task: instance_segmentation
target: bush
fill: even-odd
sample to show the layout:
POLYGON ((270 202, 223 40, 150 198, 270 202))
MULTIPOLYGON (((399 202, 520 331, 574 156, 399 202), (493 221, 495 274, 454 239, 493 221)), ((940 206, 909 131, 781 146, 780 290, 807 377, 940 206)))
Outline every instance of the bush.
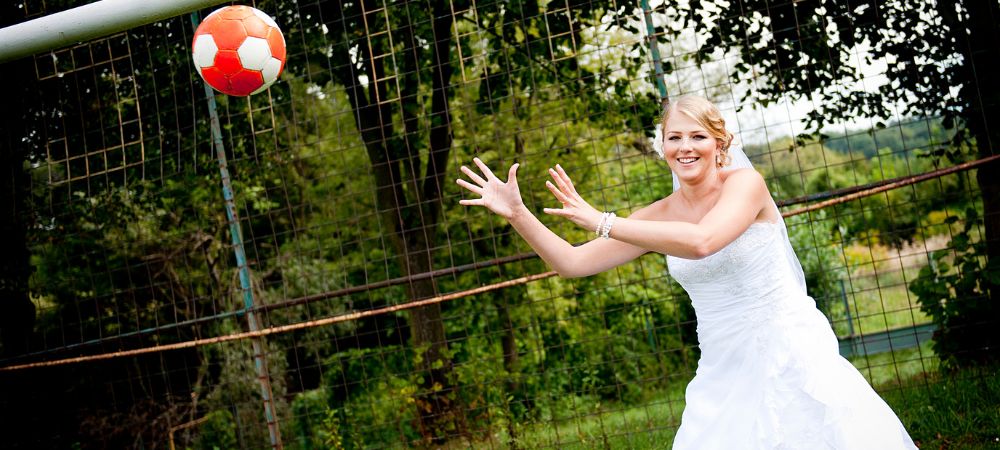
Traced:
MULTIPOLYGON (((966 210, 963 231, 954 234, 946 249, 933 252, 930 257, 930 263, 921 270, 917 279, 910 284, 910 290, 917 295, 921 309, 931 317, 937 326, 934 337, 934 349, 946 367, 954 368, 960 366, 995 362, 999 360, 1000 334, 996 332, 1000 310, 991 298, 990 286, 1000 283, 1000 261, 987 261, 985 254, 985 243, 976 239, 972 233, 979 222, 977 212, 973 207, 966 210)), ((959 221, 958 217, 952 216, 945 221, 949 225, 959 221)))
POLYGON ((223 450, 237 448, 236 430, 233 415, 227 410, 216 410, 206 415, 206 420, 199 426, 199 433, 196 443, 196 448, 200 449, 223 450))

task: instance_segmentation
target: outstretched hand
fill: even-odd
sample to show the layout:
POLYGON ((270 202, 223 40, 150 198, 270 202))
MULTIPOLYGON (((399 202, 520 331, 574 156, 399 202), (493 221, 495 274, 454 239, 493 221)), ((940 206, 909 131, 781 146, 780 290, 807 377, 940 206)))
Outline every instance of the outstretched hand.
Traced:
POLYGON ((601 217, 601 213, 586 202, 577 192, 571 180, 561 166, 557 164, 555 169, 550 168, 549 173, 555 183, 546 180, 546 186, 561 204, 562 208, 544 208, 543 213, 563 217, 586 229, 591 230, 595 229, 601 217))
POLYGON ((509 168, 507 183, 502 181, 478 158, 474 158, 474 162, 484 176, 481 176, 464 165, 459 169, 476 184, 471 183, 463 179, 458 179, 457 184, 482 197, 478 199, 461 199, 459 204, 469 206, 483 206, 495 213, 507 219, 511 218, 516 210, 523 205, 516 177, 516 172, 519 166, 517 162, 509 168))

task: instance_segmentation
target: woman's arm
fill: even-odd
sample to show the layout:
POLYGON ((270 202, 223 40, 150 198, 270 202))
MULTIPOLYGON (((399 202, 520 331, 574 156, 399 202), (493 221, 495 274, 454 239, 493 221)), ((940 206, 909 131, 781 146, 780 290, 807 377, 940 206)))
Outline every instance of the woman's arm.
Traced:
MULTIPOLYGON (((646 248, 616 239, 595 239, 578 246, 573 246, 550 230, 523 205, 520 212, 508 220, 516 230, 542 258, 547 264, 561 276, 567 278, 583 277, 600 273, 631 261, 648 252, 646 248)), ((637 222, 647 222, 651 214, 652 207, 645 207, 628 217, 637 222)))
MULTIPOLYGON (((460 204, 471 206, 483 206, 504 217, 546 263, 561 276, 569 278, 587 276, 602 272, 632 260, 647 252, 644 248, 613 239, 597 239, 576 247, 554 233, 533 215, 524 205, 520 195, 516 177, 518 164, 514 164, 509 170, 507 182, 501 182, 482 161, 475 157, 474 162, 482 172, 483 177, 463 165, 460 170, 476 184, 461 179, 456 181, 459 185, 482 197, 478 199, 461 200, 460 204)), ((635 213, 631 217, 639 219, 650 218, 649 207, 635 213)))
MULTIPOLYGON (((646 250, 691 259, 699 259, 715 253, 737 238, 761 215, 770 220, 781 220, 776 214, 768 214, 771 199, 762 176, 754 170, 739 170, 731 173, 724 182, 720 198, 712 208, 697 224, 677 221, 647 220, 633 216, 627 219, 616 220, 610 233, 612 238, 646 250)), ((596 227, 601 214, 580 198, 565 172, 559 166, 551 173, 557 184, 548 186, 564 206, 560 209, 546 208, 546 213, 565 217, 586 229, 596 227)))

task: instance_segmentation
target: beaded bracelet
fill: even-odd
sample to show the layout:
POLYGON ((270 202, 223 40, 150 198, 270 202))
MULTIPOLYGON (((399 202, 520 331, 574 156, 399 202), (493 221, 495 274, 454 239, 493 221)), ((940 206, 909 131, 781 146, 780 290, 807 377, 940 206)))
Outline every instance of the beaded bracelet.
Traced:
POLYGON ((602 223, 603 226, 601 232, 600 236, 606 239, 610 238, 610 232, 614 221, 616 217, 616 214, 612 212, 605 214, 608 214, 607 220, 602 223))
POLYGON ((595 236, 601 236, 606 222, 608 219, 611 213, 603 212, 601 218, 596 227, 595 232, 595 236))

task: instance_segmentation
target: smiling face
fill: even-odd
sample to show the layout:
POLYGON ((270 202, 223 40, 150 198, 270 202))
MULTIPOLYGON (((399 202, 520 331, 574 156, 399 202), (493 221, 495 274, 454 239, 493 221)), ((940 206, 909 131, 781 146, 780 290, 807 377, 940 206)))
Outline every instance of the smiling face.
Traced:
POLYGON ((664 139, 663 143, 664 157, 672 170, 682 182, 688 184, 704 178, 718 170, 717 157, 722 151, 722 142, 714 136, 697 121, 681 112, 670 114, 664 124, 664 139))
POLYGON ((672 170, 683 183, 688 184, 695 183, 709 175, 718 171, 720 167, 728 164, 728 147, 734 136, 725 128, 725 121, 717 107, 705 98, 693 95, 685 95, 668 105, 662 119, 663 141, 663 155, 672 170))

